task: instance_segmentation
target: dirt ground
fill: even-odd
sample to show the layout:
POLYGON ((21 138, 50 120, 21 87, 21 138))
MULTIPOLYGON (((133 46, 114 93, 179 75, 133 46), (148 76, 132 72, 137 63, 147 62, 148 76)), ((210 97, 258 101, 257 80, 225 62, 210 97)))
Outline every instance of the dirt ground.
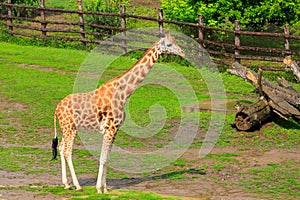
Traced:
MULTIPOLYGON (((241 152, 237 158, 241 163, 245 163, 246 168, 243 168, 239 165, 233 165, 231 169, 222 170, 216 174, 209 171, 204 175, 197 178, 175 180, 165 179, 153 180, 153 177, 145 177, 141 175, 133 175, 132 177, 124 179, 108 179, 108 184, 113 190, 124 189, 150 191, 165 195, 181 196, 185 199, 200 199, 223 200, 251 200, 274 199, 274 197, 266 196, 259 194, 247 193, 240 188, 237 184, 243 178, 238 174, 247 170, 247 165, 249 169, 254 166, 262 167, 267 165, 269 163, 280 163, 290 159, 300 161, 300 151, 292 150, 275 149, 266 152, 262 152, 257 149, 253 149, 241 152), (218 176, 213 182, 208 176, 218 176)), ((53 200, 58 198, 53 194, 41 195, 21 190, 7 190, 7 187, 17 187, 21 186, 32 187, 39 187, 44 185, 53 186, 61 185, 61 181, 60 176, 56 176, 48 174, 25 174, 21 172, 12 172, 0 171, 0 200, 10 200, 20 199, 24 200, 39 199, 53 200)), ((79 174, 78 177, 81 185, 86 186, 94 186, 96 183, 96 174, 92 175, 79 174)), ((192 159, 193 160, 199 156, 199 149, 193 149, 188 151, 182 156, 186 160, 192 159)), ((231 147, 226 148, 220 148, 214 149, 212 153, 235 153, 238 149, 231 147)), ((201 159, 200 162, 210 164, 209 159, 201 159)), ((65 197, 61 199, 67 199, 65 197)))

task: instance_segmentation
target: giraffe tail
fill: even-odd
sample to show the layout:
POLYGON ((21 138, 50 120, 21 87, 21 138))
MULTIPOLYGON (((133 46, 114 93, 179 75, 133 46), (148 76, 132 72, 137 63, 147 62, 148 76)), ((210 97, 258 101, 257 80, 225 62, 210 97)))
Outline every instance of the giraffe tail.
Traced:
POLYGON ((56 127, 56 116, 57 118, 56 114, 56 110, 54 114, 54 133, 55 135, 53 139, 52 140, 52 157, 51 161, 53 160, 57 160, 57 151, 58 141, 56 127))

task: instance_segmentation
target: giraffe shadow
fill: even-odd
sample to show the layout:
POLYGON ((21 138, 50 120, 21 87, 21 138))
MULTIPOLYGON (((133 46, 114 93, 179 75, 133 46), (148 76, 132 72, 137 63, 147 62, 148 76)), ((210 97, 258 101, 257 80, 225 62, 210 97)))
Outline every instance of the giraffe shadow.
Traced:
MULTIPOLYGON (((112 178, 107 180, 107 184, 114 189, 121 189, 126 187, 131 186, 137 185, 144 182, 167 179, 172 179, 179 176, 184 174, 197 175, 206 175, 206 174, 205 170, 199 169, 195 169, 191 168, 191 169, 180 170, 178 171, 174 171, 158 175, 149 176, 145 177, 122 178, 112 178)), ((98 179, 94 178, 87 178, 85 179, 80 179, 79 181, 81 186, 95 186, 98 179)))

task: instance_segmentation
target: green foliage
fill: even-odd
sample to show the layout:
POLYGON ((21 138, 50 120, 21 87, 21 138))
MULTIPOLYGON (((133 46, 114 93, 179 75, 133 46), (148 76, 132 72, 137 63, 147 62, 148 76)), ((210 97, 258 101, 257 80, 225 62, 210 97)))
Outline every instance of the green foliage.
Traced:
POLYGON ((61 39, 51 38, 46 38, 42 39, 32 36, 34 37, 24 37, 10 34, 8 30, 7 26, 0 21, 0 42, 8 42, 14 44, 23 45, 23 46, 52 47, 56 48, 73 49, 80 49, 78 50, 87 49, 92 49, 97 45, 90 43, 85 45, 84 46, 82 42, 74 41, 70 41, 61 39))
POLYGON ((12 3, 15 4, 30 5, 39 5, 39 2, 41 1, 37 0, 12 0, 12 3))
POLYGON ((300 13, 298 8, 300 4, 300 0, 289 0, 285 1, 279 0, 257 0, 253 1, 245 0, 219 0, 215 1, 209 0, 200 0, 202 1, 190 0, 186 1, 182 0, 163 0, 162 3, 166 18, 169 19, 196 23, 198 20, 197 14, 203 14, 205 18, 205 22, 207 26, 221 27, 229 23, 224 23, 224 19, 231 22, 235 20, 240 20, 242 25, 247 29, 262 30, 266 26, 270 24, 281 26, 287 23, 290 24, 297 23, 300 18, 300 13))
MULTIPOLYGON (((20 8, 12 8, 12 11, 14 16, 25 17, 34 17, 40 14, 39 13, 39 12, 32 9, 20 8)), ((11 1, 14 5, 15 4, 30 6, 39 6, 39 0, 13 0, 11 1)), ((7 14, 7 13, 6 9, 1 9, 0 13, 4 13, 7 14)), ((0 0, 0 2, 7 2, 7 0, 0 0)))
MULTIPOLYGON (((39 2, 41 1, 37 0, 13 0, 10 2, 14 4, 29 5, 34 6, 39 5, 39 2)), ((7 0, 0 0, 0 2, 7 2, 7 0)))
POLYGON ((296 22, 290 26, 290 33, 293 35, 300 36, 300 20, 296 22))
POLYGON ((197 12, 196 8, 193 4, 192 0, 184 1, 186 0, 163 0, 162 3, 162 7, 164 8, 164 12, 165 16, 169 19, 181 21, 190 22, 196 22, 198 18, 197 17, 197 12))
MULTIPOLYGON (((120 13, 120 5, 123 4, 127 4, 125 0, 94 0, 92 1, 88 1, 84 2, 84 10, 98 12, 119 13, 120 13)), ((112 16, 92 15, 86 15, 85 19, 86 23, 113 27, 120 27, 120 18, 118 17, 112 16)), ((90 27, 92 31, 93 31, 104 34, 103 35, 102 37, 101 35, 97 38, 101 38, 105 37, 105 34, 110 34, 108 35, 116 34, 116 31, 109 29, 93 27, 90 27)))

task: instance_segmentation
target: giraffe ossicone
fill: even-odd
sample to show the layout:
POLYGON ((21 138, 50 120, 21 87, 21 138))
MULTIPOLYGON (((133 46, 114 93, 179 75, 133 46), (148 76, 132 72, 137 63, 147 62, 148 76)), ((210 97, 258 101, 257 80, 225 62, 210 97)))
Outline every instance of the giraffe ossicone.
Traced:
POLYGON ((82 190, 75 173, 74 167, 72 161, 72 149, 74 140, 79 128, 100 131, 103 135, 98 176, 96 186, 98 193, 107 193, 106 177, 107 173, 107 167, 112 146, 117 133, 125 118, 125 111, 124 107, 126 102, 149 72, 160 55, 165 53, 178 55, 183 57, 185 56, 182 50, 177 44, 174 38, 168 32, 165 36, 161 38, 150 48, 146 52, 135 64, 124 73, 117 77, 103 84, 98 88, 92 91, 84 93, 70 94, 58 103, 54 115, 54 137, 52 146, 53 152, 53 156, 52 160, 56 159, 58 142, 57 143, 56 118, 58 118, 62 133, 62 139, 60 143, 59 148, 61 158, 62 174, 62 182, 67 190, 70 188, 67 178, 66 167, 67 163, 71 173, 73 183, 77 190, 82 190))

